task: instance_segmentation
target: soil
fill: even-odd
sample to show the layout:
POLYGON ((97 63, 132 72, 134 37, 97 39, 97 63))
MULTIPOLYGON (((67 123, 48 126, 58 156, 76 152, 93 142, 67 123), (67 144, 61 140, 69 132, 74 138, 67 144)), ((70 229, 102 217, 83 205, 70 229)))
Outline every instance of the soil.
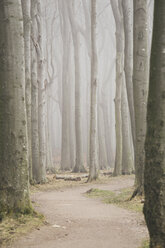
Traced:
POLYGON ((114 205, 104 204, 99 200, 87 198, 83 193, 84 193, 91 188, 95 188, 111 190, 115 191, 132 186, 134 181, 132 177, 123 177, 114 179, 105 185, 100 185, 88 184, 78 187, 53 191, 35 193, 32 197, 32 199, 35 203, 35 208, 46 216, 48 224, 22 238, 14 243, 11 247, 14 248, 87 248, 136 248, 140 247, 142 241, 147 235, 147 231, 144 222, 142 214, 138 214, 118 207, 114 205))

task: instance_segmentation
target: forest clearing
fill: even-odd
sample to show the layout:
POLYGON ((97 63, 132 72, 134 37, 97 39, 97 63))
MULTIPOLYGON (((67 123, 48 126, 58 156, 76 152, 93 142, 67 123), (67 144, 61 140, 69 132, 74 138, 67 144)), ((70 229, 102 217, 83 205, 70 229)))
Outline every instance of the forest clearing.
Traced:
POLYGON ((99 247, 124 248, 165 248, 165 0, 0 0, 0 248, 27 248, 95 248, 99 247))

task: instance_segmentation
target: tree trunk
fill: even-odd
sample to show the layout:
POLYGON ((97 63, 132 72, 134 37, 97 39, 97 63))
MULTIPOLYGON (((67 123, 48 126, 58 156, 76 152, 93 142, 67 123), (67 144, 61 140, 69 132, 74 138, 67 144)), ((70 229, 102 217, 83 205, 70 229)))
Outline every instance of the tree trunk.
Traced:
POLYGON ((97 131, 97 117, 98 119, 97 112, 97 106, 98 102, 97 99, 98 79, 98 71, 97 50, 97 44, 96 40, 97 36, 97 17, 96 0, 91 0, 91 97, 90 124, 90 157, 89 172, 89 176, 88 181, 96 180, 98 176, 98 153, 97 138, 98 140, 97 131))
POLYGON ((144 176, 144 166, 145 156, 144 145, 146 133, 146 118, 147 104, 149 76, 149 62, 148 39, 148 34, 147 19, 148 21, 147 14, 148 14, 147 9, 147 0, 134 0, 134 61, 133 82, 134 100, 135 116, 136 130, 135 153, 135 174, 136 194, 143 194, 144 176))
POLYGON ((31 32, 31 15, 30 17, 31 1, 29 0, 21 0, 22 4, 23 17, 24 29, 24 39, 25 59, 25 79, 26 85, 25 89, 26 103, 27 121, 28 141, 28 154, 29 172, 29 176, 30 182, 32 179, 32 152, 31 145, 32 147, 31 136, 31 38, 30 40, 31 32))
POLYGON ((124 66, 126 82, 127 93, 129 108, 131 122, 131 126, 133 141, 133 145, 135 142, 135 117, 134 108, 133 89, 133 1, 131 0, 126 0, 128 1, 123 0, 122 2, 123 12, 124 23, 125 43, 125 47, 124 66))
POLYGON ((83 141, 82 137, 83 133, 82 120, 82 99, 81 86, 81 82, 80 53, 80 45, 79 32, 75 18, 75 14, 71 7, 71 3, 68 2, 69 16, 71 27, 72 36, 73 42, 74 55, 75 75, 75 139, 76 157, 75 166, 73 170, 75 172, 86 172, 84 165, 83 152, 83 141))
POLYGON ((155 1, 155 12, 154 17, 153 38, 151 56, 150 78, 149 91, 148 107, 147 120, 147 133, 145 146, 146 158, 145 165, 144 182, 145 198, 144 211, 145 217, 149 231, 150 237, 150 248, 165 248, 165 75, 164 71, 165 55, 165 0, 161 0, 159 1, 155 1))
POLYGON ((41 40, 40 20, 40 4, 38 0, 31 0, 31 16, 32 20, 31 33, 31 67, 32 79, 31 77, 32 85, 32 160, 33 178, 36 183, 41 183, 45 181, 45 164, 43 161, 44 152, 42 148, 44 144, 44 139, 41 135, 45 135, 43 127, 43 120, 44 116, 43 112, 43 96, 44 92, 43 71, 43 58, 40 50, 42 49, 41 40))
POLYGON ((125 80, 123 80, 122 91, 121 107, 122 117, 122 148, 123 146, 122 153, 122 174, 127 175, 131 174, 133 170, 133 152, 132 139, 131 124, 130 119, 128 102, 127 93, 126 84, 125 80))
POLYGON ((37 2, 37 10, 38 8, 37 19, 38 32, 37 43, 37 59, 38 69, 37 67, 38 73, 38 79, 37 77, 38 83, 38 115, 39 135, 39 155, 40 159, 39 163, 42 179, 41 177, 41 182, 45 182, 46 180, 46 93, 45 84, 46 86, 45 77, 45 69, 44 54, 43 31, 43 23, 42 18, 43 20, 42 14, 41 1, 39 0, 37 2))
POLYGON ((27 123, 26 114, 25 91, 25 74, 24 51, 23 28, 23 20, 21 4, 21 0, 5 0, 0 2, 0 80, 0 172, 0 213, 20 212, 23 213, 30 211, 29 190, 29 185, 27 153, 27 123))
POLYGON ((61 157, 61 170, 70 170, 72 166, 71 167, 70 150, 70 139, 69 129, 70 123, 69 116, 70 110, 69 112, 70 102, 69 91, 70 83, 68 79, 69 64, 70 60, 70 54, 68 48, 69 45, 70 47, 70 29, 68 24, 67 15, 66 5, 63 0, 59 0, 59 5, 61 12, 62 10, 61 19, 61 25, 63 44, 63 53, 62 64, 63 62, 62 69, 62 136, 61 157))
POLYGON ((124 76, 124 28, 123 21, 122 4, 122 0, 118 0, 118 1, 114 0, 110 0, 115 20, 116 26, 116 86, 115 107, 116 127, 116 156, 115 161, 114 176, 117 176, 122 174, 122 125, 121 106, 121 99, 122 91, 124 76))

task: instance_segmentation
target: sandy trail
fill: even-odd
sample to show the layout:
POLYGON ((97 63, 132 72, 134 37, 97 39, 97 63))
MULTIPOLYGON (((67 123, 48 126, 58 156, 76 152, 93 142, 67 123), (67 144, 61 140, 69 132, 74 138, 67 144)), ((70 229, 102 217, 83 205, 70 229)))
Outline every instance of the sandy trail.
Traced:
POLYGON ((143 238, 146 237, 147 233, 146 229, 142 223, 143 219, 141 215, 125 210, 113 205, 107 205, 98 200, 87 198, 82 194, 91 188, 118 190, 133 185, 133 178, 122 178, 114 180, 107 185, 88 185, 75 188, 60 190, 62 191, 42 192, 33 195, 33 199, 38 205, 37 210, 44 214, 49 224, 43 227, 39 230, 34 231, 13 244, 11 248, 88 248, 138 248, 140 245, 143 238))

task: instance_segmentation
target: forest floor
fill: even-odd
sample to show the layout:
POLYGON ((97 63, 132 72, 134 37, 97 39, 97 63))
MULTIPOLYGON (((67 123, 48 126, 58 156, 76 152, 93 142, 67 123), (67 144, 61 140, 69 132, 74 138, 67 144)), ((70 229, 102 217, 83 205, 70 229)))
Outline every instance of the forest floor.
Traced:
POLYGON ((125 209, 113 204, 106 204, 99 198, 91 198, 85 193, 91 189, 98 189, 99 193, 106 190, 113 192, 117 194, 121 193, 123 189, 129 188, 133 186, 134 180, 134 176, 121 176, 123 177, 111 178, 106 179, 104 185, 101 181, 95 184, 94 183, 74 182, 76 184, 69 183, 70 187, 62 187, 62 181, 56 184, 55 189, 53 183, 48 186, 41 186, 37 189, 43 191, 35 192, 37 188, 33 188, 32 200, 36 210, 43 214, 46 218, 47 224, 40 227, 16 241, 9 247, 14 248, 77 248, 98 248, 102 247, 107 248, 138 248, 141 246, 142 240, 147 237, 147 232, 142 213, 131 211, 125 208, 125 209), (73 187, 77 184, 77 187, 73 187))

